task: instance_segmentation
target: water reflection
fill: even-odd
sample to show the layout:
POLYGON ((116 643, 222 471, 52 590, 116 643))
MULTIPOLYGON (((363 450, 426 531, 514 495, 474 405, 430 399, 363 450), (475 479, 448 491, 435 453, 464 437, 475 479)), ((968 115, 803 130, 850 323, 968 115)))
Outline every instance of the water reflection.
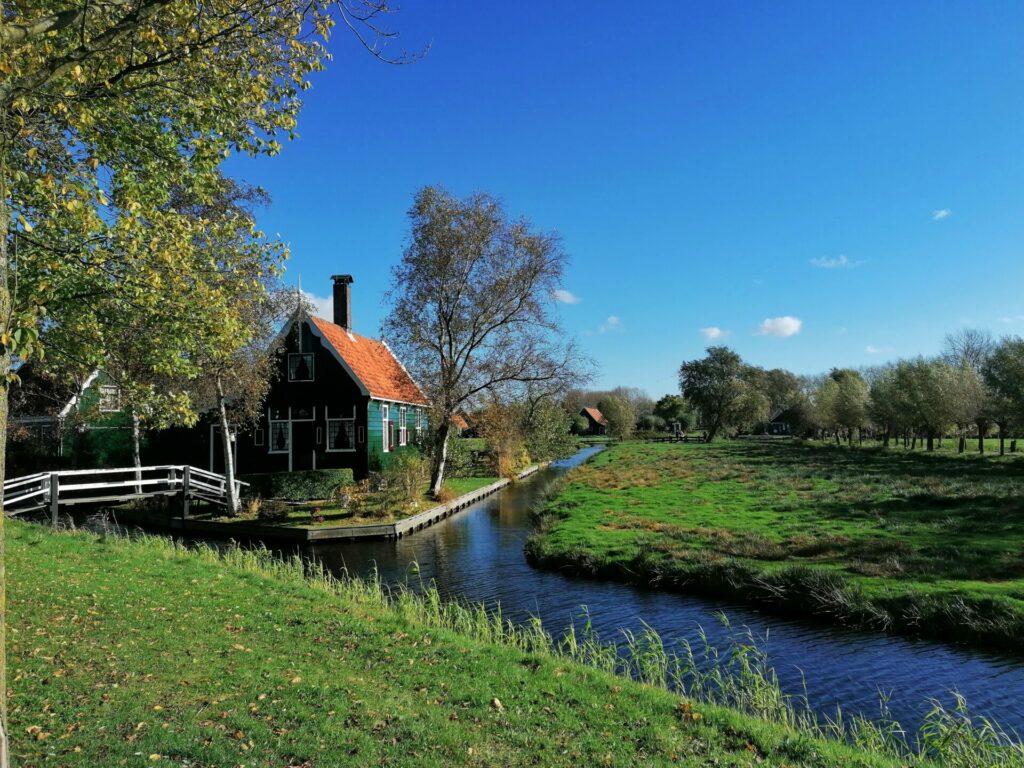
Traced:
POLYGON ((932 697, 950 703, 952 689, 964 693, 974 712, 997 718, 1005 727, 1024 732, 1024 664, 1017 660, 920 640, 848 631, 778 619, 741 606, 606 582, 575 578, 530 567, 522 552, 530 527, 529 511, 542 483, 596 452, 595 447, 551 468, 536 479, 516 485, 435 526, 398 541, 314 545, 307 551, 333 571, 365 575, 377 570, 384 581, 413 586, 433 581, 443 595, 500 605, 505 615, 519 622, 538 615, 549 630, 557 632, 580 620, 581 606, 587 606, 594 625, 604 639, 621 639, 621 629, 640 631, 644 622, 655 628, 667 642, 697 639, 697 627, 703 627, 713 642, 724 645, 729 636, 715 614, 724 610, 734 625, 748 625, 758 636, 767 636, 767 650, 786 690, 800 694, 805 679, 809 701, 817 710, 832 713, 838 705, 846 712, 878 713, 879 691, 891 694, 890 711, 907 726, 915 727, 932 697))

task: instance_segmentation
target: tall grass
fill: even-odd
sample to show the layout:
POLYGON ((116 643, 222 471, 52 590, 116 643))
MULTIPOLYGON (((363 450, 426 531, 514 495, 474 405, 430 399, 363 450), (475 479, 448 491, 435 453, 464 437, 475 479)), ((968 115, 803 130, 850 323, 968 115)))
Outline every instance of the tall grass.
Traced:
POLYGON ((189 546, 162 537, 142 537, 129 545, 146 547, 156 556, 169 558, 190 557, 289 583, 305 585, 348 602, 393 611, 405 620, 431 628, 448 630, 481 642, 508 646, 543 657, 564 659, 679 693, 681 710, 687 712, 687 700, 731 708, 792 729, 797 736, 844 740, 867 752, 894 757, 910 765, 943 765, 952 768, 971 768, 996 765, 1024 768, 1024 746, 1016 735, 1007 732, 992 720, 972 715, 960 695, 951 709, 934 700, 918 731, 910 735, 890 716, 884 697, 880 702, 880 717, 846 716, 840 710, 832 717, 819 717, 810 707, 805 696, 784 693, 760 641, 747 629, 732 629, 730 644, 724 650, 715 647, 701 630, 697 644, 682 643, 679 650, 670 650, 656 631, 646 624, 638 633, 626 631, 620 645, 599 638, 584 606, 582 629, 572 626, 560 635, 550 634, 536 617, 521 625, 480 603, 444 599, 432 583, 418 590, 384 584, 376 574, 368 578, 331 575, 321 563, 294 556, 284 559, 264 549, 248 549, 234 546, 218 551, 207 545, 189 546))

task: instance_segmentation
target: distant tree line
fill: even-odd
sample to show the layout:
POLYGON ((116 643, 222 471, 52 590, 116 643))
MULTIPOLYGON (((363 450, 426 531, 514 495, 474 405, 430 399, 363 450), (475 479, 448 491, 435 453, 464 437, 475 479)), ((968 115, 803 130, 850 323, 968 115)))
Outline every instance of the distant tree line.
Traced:
POLYGON ((985 438, 994 433, 1000 438, 1000 453, 1005 453, 1005 440, 1024 424, 1024 339, 1010 336, 997 340, 985 331, 967 329, 947 335, 941 355, 899 360, 885 365, 859 369, 834 368, 824 375, 802 376, 780 369, 766 370, 745 362, 736 351, 721 346, 709 347, 703 358, 683 362, 678 372, 684 409, 691 414, 709 442, 721 434, 750 433, 763 428, 769 422, 784 423, 791 434, 848 442, 876 439, 887 445, 900 440, 906 447, 933 450, 937 441, 953 435, 962 453, 969 439, 976 439, 979 452, 985 452, 985 438))

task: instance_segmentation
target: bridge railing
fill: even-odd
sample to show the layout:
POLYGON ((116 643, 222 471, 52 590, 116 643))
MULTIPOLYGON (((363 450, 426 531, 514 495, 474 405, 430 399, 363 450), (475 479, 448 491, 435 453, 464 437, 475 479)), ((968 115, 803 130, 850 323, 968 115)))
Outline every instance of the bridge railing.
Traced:
MULTIPOLYGON (((188 465, 158 465, 154 466, 87 470, 70 470, 41 473, 12 479, 4 482, 3 512, 9 516, 47 509, 55 523, 61 507, 123 503, 144 498, 181 496, 183 504, 183 515, 187 515, 190 500, 196 499, 222 505, 227 503, 227 480, 225 476, 188 465)), ((236 495, 245 483, 235 480, 236 495)))

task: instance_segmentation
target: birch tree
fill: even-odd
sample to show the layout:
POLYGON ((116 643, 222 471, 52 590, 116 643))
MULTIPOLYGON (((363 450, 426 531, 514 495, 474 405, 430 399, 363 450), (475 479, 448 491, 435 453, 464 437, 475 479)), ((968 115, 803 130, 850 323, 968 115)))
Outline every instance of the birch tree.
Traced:
POLYGON ((461 199, 438 187, 425 187, 416 194, 409 214, 411 233, 401 261, 393 270, 393 288, 386 297, 390 308, 382 328, 386 339, 412 371, 432 403, 434 435, 431 450, 431 490, 436 495, 443 485, 454 413, 471 409, 486 395, 496 396, 505 390, 533 384, 572 380, 580 369, 581 359, 574 345, 564 339, 554 308, 553 292, 560 287, 568 259, 555 233, 537 231, 525 218, 511 218, 496 199, 482 192, 461 199))

